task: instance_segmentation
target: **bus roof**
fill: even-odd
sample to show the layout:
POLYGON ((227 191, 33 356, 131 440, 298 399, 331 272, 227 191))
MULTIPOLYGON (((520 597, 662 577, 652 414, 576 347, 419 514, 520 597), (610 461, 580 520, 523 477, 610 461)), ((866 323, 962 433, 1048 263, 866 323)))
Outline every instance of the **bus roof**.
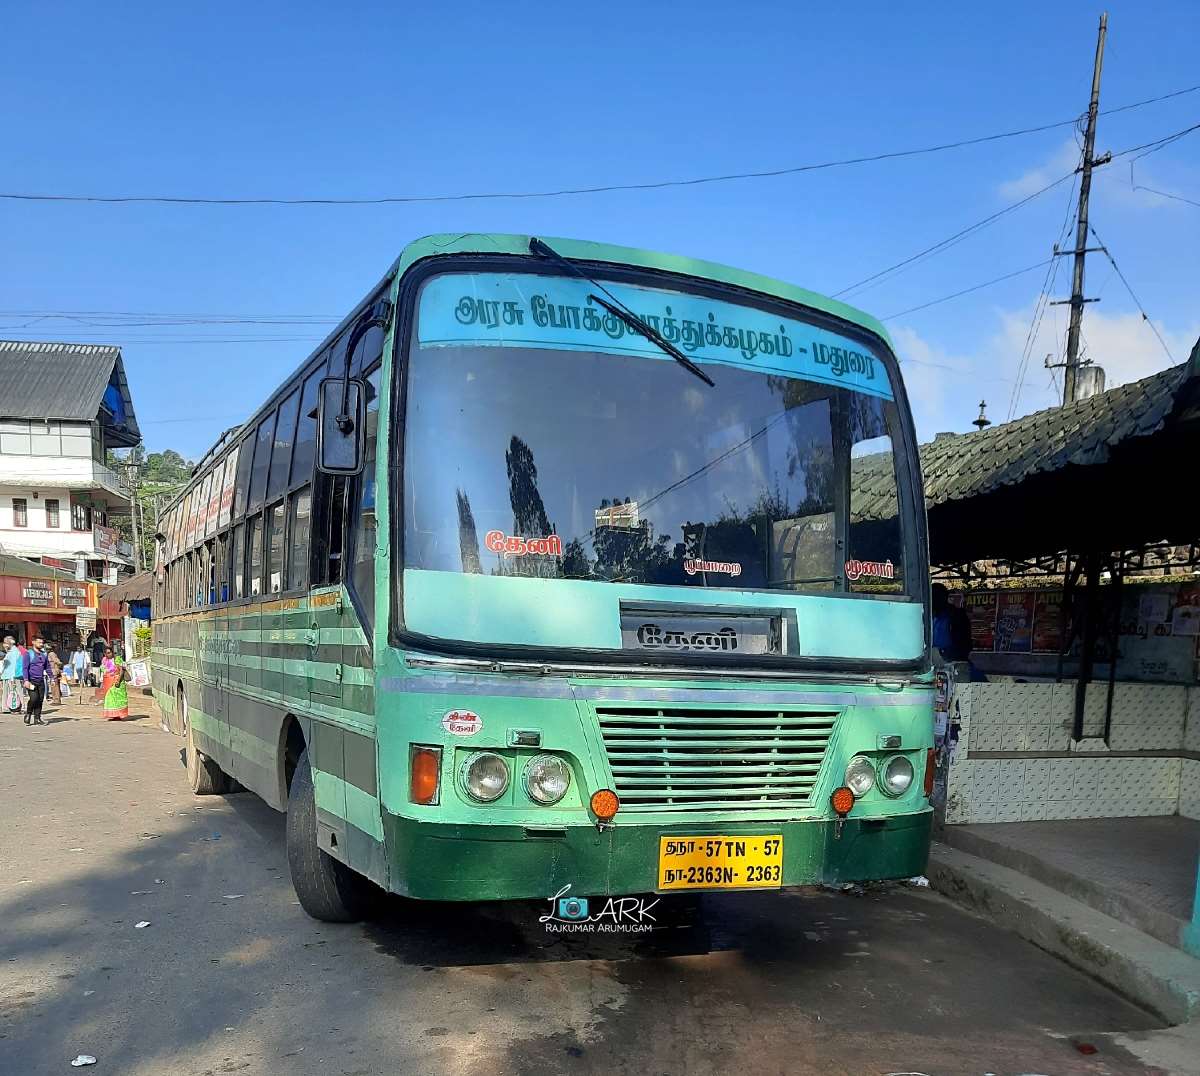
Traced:
MULTIPOLYGON (((717 281, 804 305, 857 324, 880 337, 891 346, 891 339, 885 327, 874 317, 850 305, 780 280, 714 262, 682 256, 590 241, 544 236, 537 236, 566 258, 658 269, 717 281)), ((393 266, 393 273, 402 274, 416 262, 428 257, 462 253, 499 253, 528 255, 531 235, 447 233, 430 235, 416 240, 406 246, 393 266)))

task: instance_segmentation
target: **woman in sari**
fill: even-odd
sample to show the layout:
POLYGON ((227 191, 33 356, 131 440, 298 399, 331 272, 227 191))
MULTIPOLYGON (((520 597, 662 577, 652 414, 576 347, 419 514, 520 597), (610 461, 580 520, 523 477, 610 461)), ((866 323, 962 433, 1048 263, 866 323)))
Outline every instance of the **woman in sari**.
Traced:
POLYGON ((103 692, 103 715, 106 720, 123 720, 129 716, 128 705, 128 694, 126 684, 126 668, 122 658, 115 656, 112 647, 106 647, 101 664, 103 678, 100 690, 103 692))
POLYGON ((3 660, 0 666, 0 705, 6 713, 22 712, 24 704, 23 678, 24 672, 22 656, 12 636, 6 636, 3 641, 3 660))

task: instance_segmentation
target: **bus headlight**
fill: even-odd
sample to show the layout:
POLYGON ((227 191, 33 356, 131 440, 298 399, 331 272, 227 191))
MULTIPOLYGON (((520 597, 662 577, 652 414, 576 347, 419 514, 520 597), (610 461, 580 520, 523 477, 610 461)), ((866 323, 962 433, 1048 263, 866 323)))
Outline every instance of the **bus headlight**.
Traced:
POLYGON ((875 770, 870 760, 864 756, 855 756, 846 767, 844 784, 851 789, 856 798, 860 798, 870 791, 875 782, 875 770))
POLYGON ((544 754, 534 757, 527 765, 524 772, 525 789, 530 798, 538 804, 548 806, 558 803, 567 792, 570 782, 570 769, 564 760, 554 755, 544 754))
POLYGON ((897 797, 905 793, 910 787, 914 779, 914 768, 910 760, 903 756, 894 756, 887 760, 882 769, 880 779, 880 787, 888 796, 897 797))
POLYGON ((480 752, 471 756, 464 765, 461 774, 462 785, 467 794, 477 802, 490 803, 501 797, 508 788, 509 780, 509 766, 503 757, 491 752, 480 752))

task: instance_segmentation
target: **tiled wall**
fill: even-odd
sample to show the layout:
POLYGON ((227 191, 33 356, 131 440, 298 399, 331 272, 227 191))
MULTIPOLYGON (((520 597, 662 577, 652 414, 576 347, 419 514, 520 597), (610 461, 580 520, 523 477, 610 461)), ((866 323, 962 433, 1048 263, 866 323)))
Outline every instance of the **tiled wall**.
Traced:
POLYGON ((961 724, 958 750, 948 775, 946 823, 988 822, 1132 816, 1139 815, 1200 814, 1200 761, 1153 757, 1107 758, 1110 752, 1149 751, 1178 752, 1200 736, 1200 689, 1173 685, 1118 683, 1115 687, 1110 744, 1102 741, 1107 684, 1089 685, 1085 704, 1083 741, 1071 740, 1075 684, 977 683, 958 686, 951 705, 961 724), (980 752, 1019 752, 1068 757, 978 758, 980 752))

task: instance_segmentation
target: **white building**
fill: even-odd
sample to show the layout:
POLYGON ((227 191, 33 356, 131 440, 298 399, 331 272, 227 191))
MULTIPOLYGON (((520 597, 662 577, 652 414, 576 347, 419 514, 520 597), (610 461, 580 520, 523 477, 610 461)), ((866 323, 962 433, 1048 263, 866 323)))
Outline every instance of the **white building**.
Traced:
POLYGON ((105 465, 106 450, 135 446, 141 439, 118 347, 100 345, 0 341, 0 506, 0 552, 37 559, 52 566, 82 569, 85 578, 114 581, 114 572, 132 567, 132 547, 119 540, 113 526, 116 517, 130 513, 130 500, 115 473, 105 465))

